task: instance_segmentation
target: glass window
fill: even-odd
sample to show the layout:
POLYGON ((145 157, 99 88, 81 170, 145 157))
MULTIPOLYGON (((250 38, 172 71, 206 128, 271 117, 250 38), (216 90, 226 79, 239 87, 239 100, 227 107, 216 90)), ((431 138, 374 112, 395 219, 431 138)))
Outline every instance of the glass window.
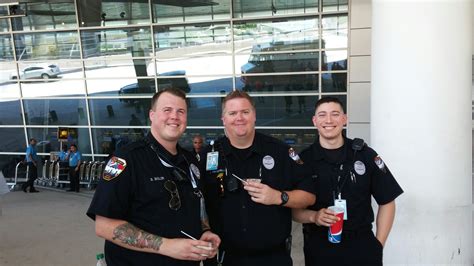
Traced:
POLYGON ((307 74, 289 75, 262 75, 242 76, 236 80, 236 88, 249 92, 254 93, 260 93, 283 92, 289 93, 294 92, 317 92, 319 89, 319 82, 317 74, 311 74, 307 74))
POLYGON ((151 98, 139 98, 131 99, 133 98, 121 99, 89 99, 89 106, 91 114, 91 124, 101 126, 131 126, 129 125, 138 126, 142 125, 145 127, 149 125, 148 113, 150 109, 151 98))
MULTIPOLYGON (((0 101, 0 125, 23 125, 22 114, 21 110, 20 101, 18 100, 4 100, 0 101)), ((1 86, 0 89, 1 91, 1 86)))
POLYGON ((323 54, 322 61, 322 70, 333 70, 331 71, 347 70, 347 50, 335 50, 331 51, 323 51, 322 54, 323 54))
POLYGON ((20 97, 20 93, 19 86, 18 82, 14 78, 17 74, 17 68, 15 63, 11 62, 0 62, 0 99, 9 98, 16 98, 20 97))
POLYGON ((0 151, 5 152, 25 152, 26 148, 25 143, 25 133, 23 128, 8 128, 4 127, 1 129, 0 146, 0 151))
POLYGON ((80 24, 81 27, 102 26, 115 26, 132 25, 150 23, 149 14, 149 8, 148 1, 123 0, 119 1, 83 1, 77 1, 78 5, 78 12, 80 24))
MULTIPOLYGON (((6 61, 10 61, 14 59, 12 45, 11 39, 11 35, 0 35, 0 62, 6 61)), ((2 21, 6 21, 4 19, 0 19, 0 28, 2 28, 2 21)))
POLYGON ((24 105, 26 121, 27 125, 87 125, 86 108, 85 100, 81 99, 69 99, 40 99, 24 100, 24 105))
POLYGON ((126 145, 132 142, 139 140, 149 132, 149 128, 140 129, 138 128, 128 129, 130 128, 93 128, 92 131, 94 150, 97 153, 106 155, 111 154, 118 150, 122 148, 126 145))
POLYGON ((322 21, 322 32, 323 44, 322 48, 347 48, 348 43, 348 39, 347 35, 348 31, 348 15, 329 15, 327 16, 323 16, 322 21))
POLYGON ((155 94, 155 83, 154 79, 129 79, 125 78, 123 79, 91 79, 86 81, 87 83, 88 92, 90 96, 119 96, 123 97, 151 95, 155 94))
POLYGON ((253 96, 256 106, 257 117, 256 126, 312 126, 311 118, 314 112, 313 107, 318 97, 316 96, 307 96, 301 95, 296 96, 289 95, 285 96, 273 96, 269 97, 253 96))
POLYGON ((206 21, 218 19, 228 19, 230 16, 230 0, 203 0, 199 1, 163 1, 159 3, 152 0, 153 14, 153 23, 166 23, 185 22, 206 21))
MULTIPOLYGON (((42 97, 53 96, 57 97, 68 96, 85 96, 84 80, 75 80, 47 79, 44 81, 22 81, 21 86, 22 92, 24 97, 42 97)), ((31 71, 36 71, 35 69, 31 71)))
MULTIPOLYGON (((15 176, 15 169, 17 164, 24 160, 25 156, 26 155, 0 155, 0 170, 2 171, 3 175, 6 179, 7 182, 10 182, 10 178, 14 178, 15 176)), ((26 147, 25 145, 25 149, 20 152, 24 152, 26 151, 26 147)), ((22 143, 26 142, 23 138, 22 143)), ((18 177, 20 177, 20 173, 18 173, 18 177)), ((23 132, 23 136, 24 138, 24 134, 23 132)))
POLYGON ((79 49, 77 32, 73 31, 68 32, 33 33, 21 34, 14 34, 15 49, 17 58, 17 60, 43 60, 66 59, 75 59, 79 58, 79 49))
MULTIPOLYGON (((51 60, 42 62, 34 61, 28 61, 30 62, 23 61, 18 64, 19 70, 19 76, 21 80, 31 80, 36 79, 38 80, 49 81, 49 79, 74 79, 83 78, 82 67, 82 62, 75 60, 51 60)), ((17 73, 12 73, 10 78, 15 80, 19 78, 17 73)))
POLYGON ((18 5, 15 12, 19 13, 24 12, 26 16, 12 20, 16 23, 14 30, 28 31, 43 30, 73 29, 77 26, 74 2, 73 0, 64 0, 60 1, 31 1, 18 5))
MULTIPOLYGON (((289 128, 287 129, 257 129, 258 132, 271 136, 280 140, 294 148, 298 152, 300 152, 307 147, 314 143, 315 140, 318 133, 315 128, 309 129, 293 129, 289 128)), ((309 116, 308 119, 312 119, 309 116)))
POLYGON ((342 11, 347 11, 348 9, 348 0, 322 0, 322 6, 323 12, 342 11))
POLYGON ((82 31, 81 34, 81 39, 83 54, 83 58, 89 58, 103 56, 109 56, 110 59, 120 59, 132 57, 148 57, 152 51, 151 48, 151 36, 149 28, 138 28, 134 28, 94 30, 82 31))
MULTIPOLYGON (((250 52, 253 54, 265 52, 287 51, 319 49, 319 41, 318 18, 310 17, 312 18, 275 20, 250 21, 234 23, 234 28, 235 52, 239 54, 247 54, 250 52)), ((246 56, 245 60, 249 59, 246 56)))
POLYGON ((219 97, 199 97, 195 98, 187 98, 188 106, 188 126, 222 126, 221 115, 221 102, 223 98, 219 97))
POLYGON ((229 24, 208 24, 204 25, 172 26, 161 26, 155 27, 155 34, 157 66, 157 72, 161 75, 168 75, 165 73, 170 73, 174 76, 175 71, 183 71, 187 75, 207 75, 232 74, 231 37, 231 30, 229 24))
POLYGON ((236 18, 244 18, 262 16, 277 16, 299 14, 303 14, 318 11, 318 0, 294 0, 290 1, 278 0, 262 0, 258 1, 250 0, 232 0, 234 12, 233 16, 236 18))
MULTIPOLYGON (((38 140, 37 147, 37 152, 45 153, 49 153, 52 151, 59 151, 61 142, 58 140, 57 135, 58 128, 27 128, 28 138, 35 138, 38 140)), ((89 130, 86 128, 79 128, 69 127, 69 135, 67 140, 61 143, 68 145, 75 144, 78 146, 78 150, 83 154, 89 154, 92 152, 90 143, 89 130)))
POLYGON ((212 76, 208 77, 202 76, 203 77, 198 77, 178 78, 178 80, 158 77, 159 88, 161 88, 162 84, 165 85, 170 83, 182 89, 186 92, 184 84, 187 79, 189 87, 187 94, 189 95, 200 94, 210 94, 214 95, 219 94, 226 94, 233 90, 233 80, 231 76, 212 76))
POLYGON ((275 54, 269 53, 255 53, 248 55, 248 60, 243 65, 239 59, 239 63, 236 59, 236 70, 240 69, 241 74, 262 73, 291 72, 317 71, 319 63, 319 52, 313 52, 309 53, 279 53, 275 54))
MULTIPOLYGON (((9 24, 7 19, 2 19, 0 18, 0 32, 8 32, 10 29, 9 24)), ((2 16, 3 16, 1 12, 2 8, 1 10, 2 7, 0 7, 0 17, 2 16)), ((3 46, 3 43, 2 44, 3 46)))
POLYGON ((110 78, 123 77, 139 77, 154 76, 155 72, 155 66, 154 62, 150 59, 141 59, 124 58, 119 60, 97 59, 84 61, 86 77, 91 78, 105 78, 112 77, 110 78))
POLYGON ((322 74, 322 92, 346 92, 347 90, 347 73, 324 73, 326 74, 322 74))

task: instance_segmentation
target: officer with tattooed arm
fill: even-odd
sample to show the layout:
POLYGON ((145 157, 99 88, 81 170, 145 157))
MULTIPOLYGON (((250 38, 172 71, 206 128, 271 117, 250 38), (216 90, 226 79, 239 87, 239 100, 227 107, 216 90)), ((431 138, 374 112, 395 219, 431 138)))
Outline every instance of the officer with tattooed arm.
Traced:
POLYGON ((149 118, 151 122, 151 132, 144 138, 127 146, 113 157, 108 162, 89 209, 86 214, 95 220, 96 235, 105 239, 105 256, 107 265, 174 265, 198 266, 201 261, 215 256, 221 239, 209 230, 209 225, 201 191, 200 174, 196 158, 178 145, 178 140, 186 129, 187 121, 187 108, 184 91, 176 89, 166 89, 157 93, 153 96, 149 118))

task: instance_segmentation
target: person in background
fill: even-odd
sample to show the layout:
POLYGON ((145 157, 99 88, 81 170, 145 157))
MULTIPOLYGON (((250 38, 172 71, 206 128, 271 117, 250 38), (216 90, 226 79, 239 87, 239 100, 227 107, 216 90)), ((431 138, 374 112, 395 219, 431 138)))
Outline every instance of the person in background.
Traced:
POLYGON ((196 159, 190 152, 182 148, 178 143, 187 126, 187 108, 185 92, 175 88, 168 88, 158 92, 153 96, 149 116, 151 123, 150 133, 141 140, 132 143, 117 151, 107 164, 88 211, 86 215, 95 220, 96 235, 105 239, 105 258, 108 265, 118 266, 122 265, 153 266, 161 265, 180 266, 199 266, 201 260, 214 257, 221 239, 210 230, 200 183, 201 176, 196 159))
POLYGON ((202 157, 203 145, 204 141, 203 137, 200 135, 195 135, 192 140, 193 144, 193 148, 192 152, 198 161, 198 162, 201 161, 202 157))
POLYGON ((347 120, 342 104, 339 99, 332 97, 324 97, 315 104, 315 112, 312 121, 318 132, 318 136, 313 144, 301 152, 300 156, 315 182, 314 190, 317 200, 315 204, 306 209, 293 210, 293 217, 295 221, 303 223, 305 266, 325 265, 343 266, 356 265, 382 265, 383 248, 387 239, 393 223, 395 214, 395 200, 403 191, 380 156, 372 149, 366 145, 362 139, 350 139, 344 136, 342 132, 347 120), (334 205, 341 207, 345 210, 341 242, 335 244, 328 241, 328 228, 339 219, 327 208, 334 205), (372 224, 374 220, 374 215, 371 205, 372 196, 379 206, 376 219, 377 230, 375 236, 372 231, 372 224))
POLYGON ((81 161, 82 156, 80 152, 78 150, 76 145, 71 143, 70 148, 70 149, 67 156, 67 159, 69 163, 69 172, 70 184, 70 188, 67 192, 79 192, 80 188, 79 172, 81 161))
POLYGON ((22 189, 26 194, 28 187, 30 193, 33 193, 40 192, 34 188, 34 181, 37 179, 38 175, 37 170, 37 166, 39 162, 39 158, 37 154, 36 148, 37 140, 33 138, 29 139, 29 144, 26 150, 25 162, 26 160, 28 167, 28 179, 26 183, 22 185, 22 189))

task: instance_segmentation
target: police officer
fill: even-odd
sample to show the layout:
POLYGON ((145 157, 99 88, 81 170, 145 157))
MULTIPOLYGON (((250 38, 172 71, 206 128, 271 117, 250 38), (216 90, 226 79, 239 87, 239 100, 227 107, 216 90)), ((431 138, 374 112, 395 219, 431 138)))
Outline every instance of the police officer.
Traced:
POLYGON ((393 223, 395 212, 395 200, 403 191, 379 155, 360 139, 349 139, 342 135, 343 126, 348 122, 341 103, 336 97, 325 97, 316 102, 315 113, 312 120, 320 135, 312 145, 301 153, 301 158, 310 169, 312 176, 315 181, 316 204, 305 210, 294 210, 294 219, 303 223, 305 264, 309 266, 320 265, 382 265, 382 251, 393 223), (339 206, 345 209, 343 225, 342 238, 340 243, 331 243, 328 239, 328 227, 339 219, 327 208, 333 205, 339 206), (375 237, 372 231, 372 224, 374 216, 371 204, 371 196, 374 197, 379 206, 376 221, 377 228, 375 237))
POLYGON ((96 234, 105 239, 105 256, 107 265, 199 265, 199 261, 215 256, 220 240, 218 236, 209 231, 203 196, 200 189, 200 174, 195 158, 176 143, 185 130, 187 122, 187 108, 184 94, 181 90, 171 88, 160 91, 153 96, 149 117, 151 122, 151 131, 144 139, 130 144, 109 160, 94 196, 87 215, 95 220, 96 234), (199 239, 194 241, 191 237, 199 239))
POLYGON ((70 189, 66 191, 72 191, 79 192, 80 186, 79 174, 79 170, 81 162, 82 155, 81 154, 78 150, 76 145, 71 143, 70 148, 70 149, 66 157, 69 163, 69 169, 70 189))
POLYGON ((259 265, 286 266, 292 265, 289 248, 291 244, 291 208, 303 208, 314 203, 315 197, 311 192, 312 184, 311 178, 304 178, 302 172, 298 173, 303 167, 290 158, 289 154, 293 150, 278 140, 255 131, 256 113, 254 102, 248 94, 242 91, 233 91, 224 98, 222 104, 222 120, 225 128, 226 136, 211 144, 204 160, 206 189, 211 225, 222 238, 222 249, 216 258, 219 265, 232 266, 248 266, 259 265))
POLYGON ((26 193, 27 191, 28 186, 29 188, 29 192, 31 193, 40 192, 34 188, 34 182, 37 178, 37 165, 39 162, 39 158, 37 154, 36 148, 37 140, 33 138, 32 137, 29 141, 29 145, 26 150, 25 162, 26 160, 28 167, 28 179, 26 183, 22 185, 22 190, 26 193))

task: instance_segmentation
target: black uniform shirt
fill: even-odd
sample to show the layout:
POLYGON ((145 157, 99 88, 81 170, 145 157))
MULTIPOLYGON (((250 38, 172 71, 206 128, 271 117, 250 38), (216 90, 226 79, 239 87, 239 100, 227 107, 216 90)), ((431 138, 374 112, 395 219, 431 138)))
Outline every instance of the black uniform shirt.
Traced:
POLYGON ((318 210, 334 205, 334 199, 338 197, 338 191, 341 190, 341 198, 346 200, 348 220, 344 221, 344 231, 366 230, 371 229, 374 216, 371 204, 371 196, 373 196, 379 205, 384 205, 392 201, 404 192, 403 191, 385 164, 375 151, 366 145, 361 150, 356 152, 354 157, 354 151, 352 147, 353 140, 344 137, 344 144, 339 161, 332 161, 326 154, 327 151, 320 146, 319 138, 309 147, 304 150, 300 155, 305 164, 307 171, 311 171, 312 177, 315 182, 314 192, 316 195, 316 203, 308 209, 318 210))
MULTIPOLYGON (((236 152, 226 137, 217 140, 214 149, 219 152, 218 170, 208 171, 203 168, 206 196, 206 201, 212 229, 217 231, 221 238, 225 249, 241 252, 256 252, 260 250, 276 248, 282 245, 291 232, 291 209, 286 207, 274 205, 269 206, 253 202, 248 192, 243 189, 243 184, 231 175, 234 174, 243 179, 252 178, 260 178, 262 182, 277 190, 291 190, 298 189, 312 192, 312 181, 310 177, 304 178, 302 166, 298 164, 289 157, 289 146, 276 139, 256 132, 252 147, 236 152), (223 176, 223 181, 219 182, 219 176, 223 176), (221 184, 224 191, 222 196, 221 189, 221 184)), ((205 167, 205 159, 202 167, 205 167)))
MULTIPOLYGON (((200 200, 195 194, 189 178, 190 174, 189 169, 191 164, 197 165, 196 159, 190 152, 186 151, 178 146, 178 156, 173 156, 169 153, 149 134, 145 139, 138 141, 127 146, 113 158, 109 162, 100 181, 89 209, 86 214, 93 219, 98 215, 114 219, 124 220, 147 232, 168 238, 183 238, 180 229, 198 239, 202 233, 200 214, 200 200), (172 194, 163 187, 166 180, 173 180, 176 184, 182 206, 177 210, 170 209, 169 204, 172 194), (172 169, 163 165, 155 152, 150 145, 154 146, 164 161, 182 169, 187 175, 180 179, 172 174, 172 169), (121 173, 115 174, 123 167, 110 162, 118 158, 123 159, 126 163, 125 167, 121 173)), ((106 241, 105 248, 107 264, 115 265, 200 265, 196 262, 181 261, 160 255, 130 250, 106 241)), ((199 170, 195 170, 195 178, 198 183, 199 170)))

